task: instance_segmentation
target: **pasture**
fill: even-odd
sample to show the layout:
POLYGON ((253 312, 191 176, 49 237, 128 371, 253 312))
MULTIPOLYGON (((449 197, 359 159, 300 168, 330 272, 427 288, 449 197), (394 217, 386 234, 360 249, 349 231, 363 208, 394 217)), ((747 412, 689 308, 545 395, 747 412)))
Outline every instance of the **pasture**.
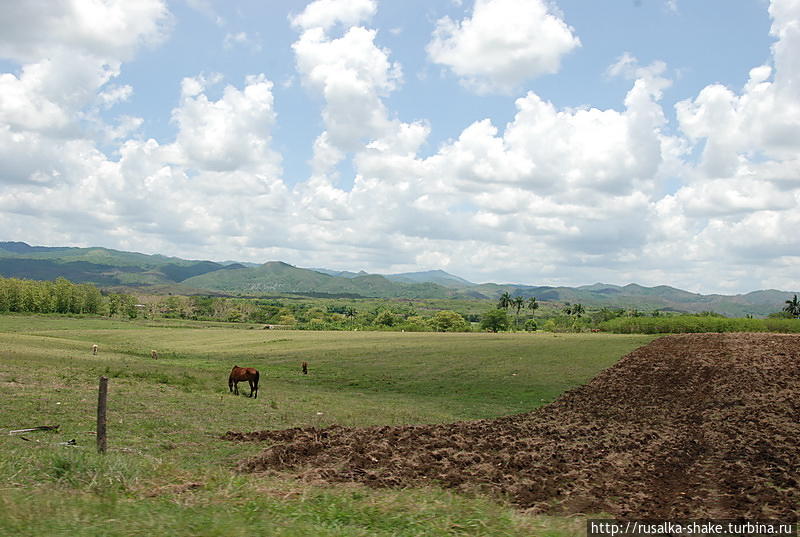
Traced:
POLYGON ((593 334, 524 334, 267 331, 255 326, 181 321, 112 321, 107 319, 0 315, 0 535, 221 535, 409 536, 414 535, 582 535, 582 520, 528 516, 494 498, 462 495, 436 488, 375 490, 355 485, 330 486, 296 479, 291 475, 241 475, 232 470, 237 461, 264 448, 256 443, 238 444, 219 440, 225 432, 328 425, 363 426, 387 424, 438 423, 501 416, 530 410, 554 400, 560 393, 586 381, 630 351, 652 340, 654 336, 593 334), (109 377, 108 454, 95 453, 96 384, 100 375, 109 377), (227 382, 232 365, 255 367, 261 372, 258 400, 229 394, 227 382), (39 432, 10 436, 8 430, 59 424, 57 432, 39 432), (302 375, 300 364, 308 362, 308 375, 302 375), (59 445, 74 438, 76 446, 59 445))

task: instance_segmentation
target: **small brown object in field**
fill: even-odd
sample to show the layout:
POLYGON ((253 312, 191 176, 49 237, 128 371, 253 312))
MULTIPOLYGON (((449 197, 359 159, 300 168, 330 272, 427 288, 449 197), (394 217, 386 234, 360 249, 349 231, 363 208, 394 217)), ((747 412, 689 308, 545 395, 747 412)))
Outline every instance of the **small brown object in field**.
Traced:
POLYGON ((97 355, 98 350, 98 346, 97 344, 93 344, 92 347, 92 351, 93 355, 97 355))
POLYGON ((307 375, 308 373, 308 365, 306 361, 303 361, 301 365, 301 367, 303 374, 307 375))
POLYGON ((158 359, 159 357, 158 352, 155 350, 151 350, 151 355, 152 359, 158 359))

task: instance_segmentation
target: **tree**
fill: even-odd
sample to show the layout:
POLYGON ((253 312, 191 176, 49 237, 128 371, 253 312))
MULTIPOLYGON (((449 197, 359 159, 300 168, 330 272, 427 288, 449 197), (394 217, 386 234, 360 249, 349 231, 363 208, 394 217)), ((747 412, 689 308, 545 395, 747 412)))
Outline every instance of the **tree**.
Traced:
POLYGON ((488 330, 496 333, 501 330, 507 330, 509 326, 509 321, 506 310, 498 308, 499 309, 490 310, 483 315, 480 325, 481 329, 488 330))
POLYGON ((511 299, 511 305, 516 309, 515 326, 518 327, 519 323, 519 315, 521 310, 525 304, 524 297, 518 296, 511 299))
POLYGON ((110 294, 108 298, 108 307, 109 317, 112 317, 120 310, 122 303, 121 295, 117 294, 110 294))
POLYGON ((387 310, 382 310, 375 316, 374 323, 376 325, 386 326, 390 327, 395 325, 397 321, 396 317, 391 311, 387 310))
POLYGON ((83 306, 84 312, 95 314, 99 313, 100 308, 102 301, 102 297, 99 290, 94 285, 88 284, 81 284, 79 287, 83 295, 83 306))
POLYGON ((469 325, 463 317, 455 311, 445 310, 436 313, 430 321, 430 323, 434 330, 441 332, 464 332, 469 330, 469 325))
POLYGON ((580 316, 585 313, 585 308, 579 303, 572 305, 572 314, 578 318, 582 317, 580 316))
POLYGON ((798 297, 795 293, 793 299, 784 301, 787 305, 782 309, 794 318, 800 318, 800 301, 798 301, 798 297))
POLYGON ((132 296, 133 295, 121 294, 121 311, 125 314, 131 319, 135 319, 138 315, 138 311, 136 297, 132 296))
POLYGON ((73 301, 73 284, 69 281, 62 277, 58 277, 54 283, 54 288, 56 299, 56 313, 69 313, 72 311, 73 301))
POLYGON ((527 308, 531 310, 531 313, 532 317, 535 317, 535 310, 539 309, 539 304, 534 296, 528 299, 527 308))
POLYGON ((497 309, 503 309, 507 310, 512 303, 512 299, 509 293, 506 290, 500 297, 497 307, 497 309))

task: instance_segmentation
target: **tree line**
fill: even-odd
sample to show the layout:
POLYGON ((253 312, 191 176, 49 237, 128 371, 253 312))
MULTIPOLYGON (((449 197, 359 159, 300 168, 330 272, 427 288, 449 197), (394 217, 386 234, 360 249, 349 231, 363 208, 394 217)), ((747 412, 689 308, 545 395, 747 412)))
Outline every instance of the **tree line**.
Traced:
POLYGON ((0 277, 0 312, 45 313, 80 314, 86 313, 97 314, 103 309, 104 303, 101 293, 93 284, 75 284, 64 278, 58 278, 54 281, 42 281, 0 277))
MULTIPOLYGON (((615 320, 621 318, 631 319, 677 317, 657 310, 647 313, 632 309, 627 310, 602 308, 589 311, 581 304, 566 303, 554 311, 551 304, 541 320, 535 317, 540 305, 535 297, 510 296, 508 292, 503 293, 494 308, 481 314, 464 314, 449 310, 420 313, 411 305, 389 303, 367 308, 355 304, 308 304, 286 300, 199 296, 147 295, 137 296, 121 293, 103 293, 93 284, 76 284, 62 277, 52 281, 42 281, 0 277, 0 312, 80 314, 95 314, 126 318, 175 318, 197 320, 275 324, 293 328, 317 330, 341 330, 470 331, 477 322, 481 329, 495 332, 512 330, 585 331, 592 329, 634 331, 660 331, 669 327, 687 330, 683 325, 700 325, 687 317, 723 317, 712 312, 680 316, 684 318, 681 325, 667 319, 660 323, 656 322, 615 320)), ((782 311, 771 314, 770 318, 800 318, 800 301, 796 295, 787 301, 782 311)))

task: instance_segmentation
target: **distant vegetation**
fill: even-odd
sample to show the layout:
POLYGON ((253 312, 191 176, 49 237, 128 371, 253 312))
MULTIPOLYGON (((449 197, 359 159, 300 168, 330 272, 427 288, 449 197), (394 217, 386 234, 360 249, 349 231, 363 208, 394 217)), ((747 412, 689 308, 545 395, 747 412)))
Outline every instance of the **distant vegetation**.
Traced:
POLYGON ((379 299, 341 299, 291 296, 271 298, 244 298, 113 293, 103 292, 92 284, 77 284, 60 277, 53 282, 0 277, 0 313, 48 313, 101 315, 116 318, 174 319, 259 324, 277 328, 304 330, 369 330, 417 332, 518 331, 579 332, 600 331, 616 333, 644 334, 700 332, 736 332, 749 331, 800 332, 800 321, 792 309, 795 299, 786 301, 787 307, 765 319, 725 317, 710 311, 692 315, 667 313, 656 310, 647 313, 634 309, 588 308, 579 303, 541 304, 534 296, 526 300, 505 293, 495 305, 490 301, 379 299))
POLYGON ((0 278, 0 312, 82 314, 80 313, 97 314, 103 310, 103 300, 100 292, 95 286, 88 284, 75 284, 63 278, 59 278, 52 282, 6 278, 0 278))
MULTIPOLYGON (((783 308, 789 291, 762 290, 740 295, 703 295, 666 286, 646 287, 635 284, 620 286, 600 283, 576 287, 533 286, 516 284, 474 283, 440 270, 384 275, 356 272, 301 268, 277 261, 260 264, 190 260, 94 247, 86 248, 31 246, 22 242, 0 242, 0 276, 40 280, 54 280, 60 276, 77 283, 92 283, 112 292, 140 296, 149 294, 195 296, 207 295, 261 298, 284 294, 301 295, 314 298, 381 299, 484 301, 481 312, 504 295, 516 302, 501 307, 511 315, 514 329, 523 329, 536 311, 530 309, 530 299, 535 297, 541 304, 576 304, 590 312, 601 308, 648 311, 656 310, 675 313, 698 313, 714 311, 730 317, 764 316, 783 308)), ((795 316, 800 315, 800 301, 794 304, 795 316)), ((444 306, 440 308, 466 313, 455 307, 444 306)))
POLYGON ((793 319, 770 318, 766 319, 740 318, 730 318, 715 316, 699 316, 681 315, 679 316, 649 317, 623 317, 604 322, 599 325, 602 330, 615 333, 638 334, 679 333, 724 332, 800 332, 800 321, 793 319))

